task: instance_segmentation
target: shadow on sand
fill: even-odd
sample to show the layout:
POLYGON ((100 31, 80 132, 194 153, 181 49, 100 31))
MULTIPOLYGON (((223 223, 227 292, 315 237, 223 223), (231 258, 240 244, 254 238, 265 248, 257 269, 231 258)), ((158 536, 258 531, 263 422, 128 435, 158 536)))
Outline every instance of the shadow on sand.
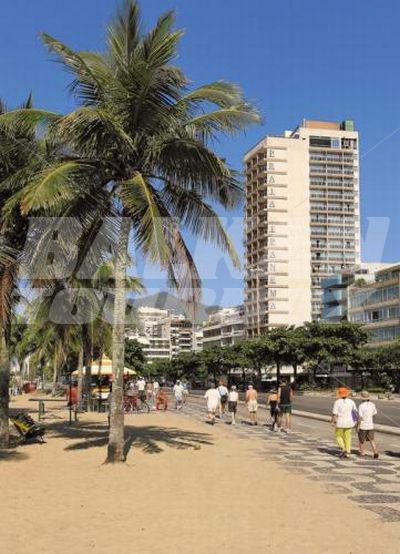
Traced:
MULTIPOLYGON (((210 440, 210 434, 204 433, 192 432, 173 427, 161 427, 152 425, 144 426, 134 426, 129 424, 125 426, 125 457, 127 457, 131 448, 137 448, 148 454, 160 453, 167 447, 182 449, 198 448, 202 445, 209 445, 213 444, 210 440)), ((46 424, 48 437, 53 436, 66 438, 76 442, 69 445, 64 449, 67 451, 74 451, 106 446, 108 441, 108 428, 106 423, 102 424, 97 422, 83 422, 75 423, 70 426, 65 423, 55 422, 46 424)))
POLYGON ((4 462, 11 461, 9 462, 22 461, 28 459, 29 457, 26 453, 17 451, 12 449, 0 449, 0 462, 4 462))

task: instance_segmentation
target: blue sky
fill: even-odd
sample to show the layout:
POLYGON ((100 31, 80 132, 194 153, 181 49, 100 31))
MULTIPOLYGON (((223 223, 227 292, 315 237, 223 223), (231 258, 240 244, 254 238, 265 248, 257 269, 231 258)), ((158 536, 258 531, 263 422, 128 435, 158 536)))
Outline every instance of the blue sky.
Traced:
MULTIPOLYGON (((373 0, 338 0, 329 3, 318 0, 287 1, 252 0, 142 0, 144 23, 151 24, 160 12, 176 8, 177 26, 187 30, 181 45, 179 63, 196 85, 219 79, 233 80, 243 88, 247 97, 258 105, 264 116, 264 124, 236 138, 222 141, 218 148, 234 167, 241 169, 242 154, 262 136, 292 128, 303 118, 342 120, 346 118, 354 119, 361 136, 361 173, 363 256, 364 261, 399 261, 400 219, 398 215, 400 204, 400 113, 399 32, 400 3, 395 0, 380 2, 373 0)), ((0 23, 0 94, 11 106, 20 102, 31 89, 37 105, 60 111, 71 109, 74 105, 66 90, 68 75, 50 59, 38 36, 39 31, 46 31, 77 49, 101 49, 107 24, 115 6, 115 0, 69 0, 65 2, 50 0, 15 0, 3 2, 0 23)), ((228 305, 240 302, 242 298, 241 273, 233 271, 231 264, 212 248, 200 244, 195 247, 195 256, 204 279, 206 302, 228 305)), ((227 221, 238 249, 242 253, 241 211, 227 221)), ((163 285, 155 268, 147 274, 149 291, 163 285)))

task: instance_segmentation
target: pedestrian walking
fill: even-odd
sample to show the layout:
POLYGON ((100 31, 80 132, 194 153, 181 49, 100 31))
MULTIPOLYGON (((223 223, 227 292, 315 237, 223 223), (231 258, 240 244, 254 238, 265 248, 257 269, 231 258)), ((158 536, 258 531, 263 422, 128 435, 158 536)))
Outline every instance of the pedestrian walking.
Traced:
POLYGON ((175 398, 176 408, 177 410, 181 410, 183 405, 183 393, 184 389, 180 381, 178 380, 175 385, 173 389, 174 394, 175 398))
POLYGON ((278 418, 279 414, 278 397, 278 393, 277 389, 272 389, 270 392, 268 399, 268 403, 270 411, 271 423, 271 430, 273 431, 277 431, 278 429, 278 418))
POLYGON ((377 445, 374 436, 374 426, 373 417, 378 413, 375 404, 370 399, 369 391, 362 391, 361 396, 363 400, 359 406, 358 410, 359 418, 357 423, 357 427, 359 443, 359 451, 361 457, 365 456, 365 443, 369 441, 373 451, 373 458, 378 460, 379 456, 377 445))
POLYGON ((230 390, 228 396, 228 410, 231 414, 232 420, 231 422, 233 426, 234 425, 236 424, 236 418, 237 408, 239 396, 235 386, 233 385, 230 390))
POLYGON ((279 409, 278 416, 278 426, 279 430, 283 430, 282 429, 283 418, 285 421, 285 429, 288 434, 291 430, 291 423, 292 405, 293 391, 289 383, 284 380, 282 380, 279 386, 278 391, 278 405, 279 409))
POLYGON ((146 401, 146 382, 144 378, 143 377, 139 377, 136 383, 136 387, 138 391, 138 396, 142 403, 146 401))
POLYGON ((219 392, 216 385, 212 385, 206 392, 204 396, 207 402, 208 419, 213 426, 215 422, 215 417, 218 410, 219 410, 220 398, 219 392))
POLYGON ((160 386, 158 381, 155 379, 153 382, 153 406, 156 406, 157 401, 157 397, 160 390, 160 386))
POLYGON ((146 393, 147 401, 150 402, 152 401, 153 393, 153 384, 150 380, 146 385, 146 393))
POLYGON ((252 386, 254 385, 249 385, 247 390, 245 399, 247 407, 250 417, 250 421, 252 425, 257 425, 257 416, 258 404, 257 400, 258 396, 257 390, 252 386))
POLYGON ((218 387, 218 390, 220 397, 219 414, 221 418, 224 413, 225 413, 227 401, 228 401, 228 390, 224 383, 222 382, 221 381, 218 387))
POLYGON ((186 380, 182 385, 183 387, 183 403, 186 404, 188 396, 189 396, 189 384, 186 380))
POLYGON ((357 422, 358 416, 357 407, 353 400, 349 398, 350 390, 346 387, 340 387, 337 392, 339 398, 334 402, 332 413, 332 424, 335 425, 335 434, 337 443, 341 451, 340 458, 349 458, 351 453, 352 431, 357 422))

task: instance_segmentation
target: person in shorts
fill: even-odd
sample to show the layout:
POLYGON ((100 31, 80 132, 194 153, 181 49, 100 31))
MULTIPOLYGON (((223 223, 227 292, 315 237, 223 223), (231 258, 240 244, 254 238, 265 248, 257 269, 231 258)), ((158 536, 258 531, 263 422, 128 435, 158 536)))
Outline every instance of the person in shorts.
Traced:
POLYGON ((228 395, 228 410, 231 414, 232 418, 232 425, 236 425, 236 417, 238 401, 239 396, 235 386, 233 385, 230 390, 230 391, 228 395))
POLYGON ((142 403, 146 401, 146 382, 143 377, 139 377, 139 378, 136 383, 137 390, 138 392, 138 396, 142 403))
POLYGON ((184 393, 183 395, 184 388, 179 380, 178 380, 173 388, 173 391, 175 399, 175 404, 176 410, 181 410, 183 406, 184 393))
POLYGON ((250 421, 252 425, 257 425, 257 420, 258 400, 257 402, 258 394, 256 390, 253 385, 249 385, 247 390, 245 399, 247 407, 250 417, 250 421))
POLYGON ((361 457, 365 456, 365 443, 369 442, 373 451, 373 455, 374 459, 378 459, 379 455, 374 435, 374 426, 373 417, 378 413, 375 404, 370 401, 370 396, 368 391, 362 391, 361 396, 363 400, 359 406, 358 410, 359 418, 357 423, 357 427, 359 443, 359 451, 361 457))
POLYGON ((278 391, 278 405, 279 409, 278 426, 281 431, 282 429, 282 422, 285 418, 285 429, 288 434, 291 429, 291 425, 292 403, 293 392, 290 384, 283 380, 280 384, 278 391))
POLYGON ((224 383, 222 382, 221 381, 218 387, 218 391, 220 396, 220 401, 219 412, 220 418, 225 413, 227 401, 228 401, 228 390, 224 383))
POLYGON ((216 385, 212 385, 206 392, 204 396, 206 400, 207 404, 208 419, 211 424, 214 425, 215 419, 216 414, 219 409, 220 401, 220 397, 218 389, 216 385))
POLYGON ((272 389, 270 392, 268 399, 268 403, 270 411, 271 422, 271 429, 272 431, 276 431, 278 430, 277 426, 278 422, 279 411, 278 402, 278 394, 277 389, 272 389))

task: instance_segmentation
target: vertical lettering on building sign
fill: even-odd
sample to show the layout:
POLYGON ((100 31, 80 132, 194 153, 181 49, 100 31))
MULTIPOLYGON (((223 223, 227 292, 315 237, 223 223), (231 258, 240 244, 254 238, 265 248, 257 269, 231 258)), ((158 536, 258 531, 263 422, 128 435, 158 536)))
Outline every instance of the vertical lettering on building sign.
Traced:
POLYGON ((273 188, 271 187, 267 189, 267 193, 270 197, 271 196, 275 195, 275 192, 273 188))
POLYGON ((273 298, 276 298, 277 294, 277 290, 275 289, 269 289, 269 296, 273 298))
POLYGON ((275 170, 275 166, 274 162, 269 162, 268 165, 268 167, 267 165, 269 171, 273 171, 275 170))
POLYGON ((276 244, 276 240, 275 237, 269 237, 268 240, 268 245, 270 245, 271 246, 276 244))
POLYGON ((275 285, 276 283, 276 277, 274 276, 270 276, 268 279, 268 284, 275 285))
POLYGON ((276 270, 276 264, 274 263, 270 263, 268 266, 268 271, 271 272, 275 272, 276 270))
POLYGON ((268 184, 275 184, 275 180, 273 175, 270 175, 268 178, 268 184))
POLYGON ((270 202, 269 200, 268 207, 269 208, 275 208, 275 203, 272 199, 270 202))
POLYGON ((274 149, 269 149, 269 157, 273 158, 274 156, 275 158, 275 153, 274 149))
POLYGON ((276 259, 275 251, 270 251, 269 253, 269 257, 272 259, 276 259))
POLYGON ((268 232, 272 234, 276 233, 275 232, 275 226, 273 225, 269 225, 268 228, 268 232))

